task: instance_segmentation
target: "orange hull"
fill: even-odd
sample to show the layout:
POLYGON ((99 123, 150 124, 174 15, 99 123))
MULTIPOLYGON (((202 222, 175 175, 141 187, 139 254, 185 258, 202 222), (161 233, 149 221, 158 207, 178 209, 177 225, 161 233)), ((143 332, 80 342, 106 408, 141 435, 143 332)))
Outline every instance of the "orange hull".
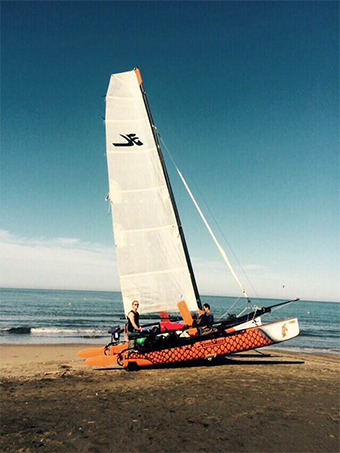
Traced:
POLYGON ((123 354, 123 366, 128 367, 131 362, 141 367, 150 366, 183 362, 188 361, 206 359, 210 357, 225 356, 234 353, 258 348, 271 345, 275 342, 267 336, 260 328, 254 328, 234 333, 233 335, 200 341, 196 343, 162 350, 143 353, 134 352, 130 352, 127 359, 127 354, 123 354))
POLYGON ((106 351, 107 355, 103 353, 96 357, 90 357, 85 362, 86 365, 105 368, 116 364, 132 370, 138 367, 146 367, 206 359, 225 356, 235 353, 259 348, 295 338, 299 333, 299 328, 297 318, 293 318, 256 327, 246 328, 238 331, 233 328, 225 329, 225 336, 204 339, 204 336, 199 337, 196 342, 163 349, 146 352, 131 350, 127 350, 127 343, 114 346, 112 346, 106 351))
POLYGON ((123 344, 114 345, 110 345, 107 351, 105 346, 103 346, 99 348, 92 348, 84 349, 80 351, 77 352, 78 357, 87 359, 88 358, 89 358, 106 355, 112 355, 120 353, 123 350, 127 348, 127 343, 121 343, 123 344))

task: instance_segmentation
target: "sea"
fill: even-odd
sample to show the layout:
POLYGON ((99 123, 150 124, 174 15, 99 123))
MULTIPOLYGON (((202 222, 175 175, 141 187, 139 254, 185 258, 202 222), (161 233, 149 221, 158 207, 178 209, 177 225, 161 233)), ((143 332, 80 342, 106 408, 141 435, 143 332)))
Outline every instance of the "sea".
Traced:
MULTIPOLYGON (((121 292, 78 291, 31 289, 10 289, 0 288, 0 305, 1 309, 0 324, 0 344, 16 345, 49 344, 107 344, 110 340, 109 328, 118 325, 124 326, 125 321, 123 313, 121 292)), ((299 300, 262 317, 262 322, 267 323, 294 317, 298 318, 300 329, 300 335, 294 339, 272 347, 297 351, 340 354, 340 303, 332 302, 299 300)), ((238 315, 246 306, 246 302, 233 297, 202 296, 202 303, 209 303, 214 314, 215 321, 228 312, 238 315)), ((284 301, 273 299, 252 299, 252 304, 261 307, 277 304, 284 301)), ((151 323, 146 318, 141 323, 151 323)))

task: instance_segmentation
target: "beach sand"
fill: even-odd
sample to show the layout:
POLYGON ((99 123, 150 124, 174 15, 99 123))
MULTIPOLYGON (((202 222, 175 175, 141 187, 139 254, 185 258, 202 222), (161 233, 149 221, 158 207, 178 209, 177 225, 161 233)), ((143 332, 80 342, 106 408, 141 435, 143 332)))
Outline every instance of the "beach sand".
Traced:
POLYGON ((128 372, 120 368, 109 370, 95 370, 84 366, 75 354, 83 346, 77 345, 33 346, 1 346, 1 438, 0 451, 13 451, 70 452, 74 451, 111 452, 339 452, 339 356, 303 354, 262 348, 263 355, 253 352, 235 355, 227 359, 202 365, 164 369, 146 369, 135 372, 128 372))

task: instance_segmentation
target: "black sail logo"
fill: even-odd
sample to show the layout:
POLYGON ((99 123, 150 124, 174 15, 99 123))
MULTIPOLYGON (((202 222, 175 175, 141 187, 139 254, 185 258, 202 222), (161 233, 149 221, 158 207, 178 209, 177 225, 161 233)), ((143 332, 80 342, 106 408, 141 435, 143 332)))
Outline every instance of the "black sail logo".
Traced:
POLYGON ((118 147, 130 147, 135 145, 139 146, 143 145, 138 136, 137 137, 135 133, 125 134, 127 135, 120 134, 121 138, 122 136, 126 141, 127 142, 119 143, 113 143, 113 146, 118 147))

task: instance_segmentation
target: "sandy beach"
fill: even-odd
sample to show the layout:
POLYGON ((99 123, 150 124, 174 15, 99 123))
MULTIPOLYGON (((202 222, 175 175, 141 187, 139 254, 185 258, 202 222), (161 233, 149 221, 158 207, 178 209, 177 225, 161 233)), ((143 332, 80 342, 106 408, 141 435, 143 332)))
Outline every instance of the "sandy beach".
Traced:
POLYGON ((109 452, 329 452, 339 452, 339 356, 305 354, 267 349, 262 351, 265 356, 254 352, 235 355, 222 361, 167 369, 147 369, 136 372, 127 372, 119 368, 108 370, 95 370, 84 366, 75 353, 83 347, 76 345, 66 345, 40 346, 1 346, 1 451, 15 451, 70 452, 74 451, 109 452))

